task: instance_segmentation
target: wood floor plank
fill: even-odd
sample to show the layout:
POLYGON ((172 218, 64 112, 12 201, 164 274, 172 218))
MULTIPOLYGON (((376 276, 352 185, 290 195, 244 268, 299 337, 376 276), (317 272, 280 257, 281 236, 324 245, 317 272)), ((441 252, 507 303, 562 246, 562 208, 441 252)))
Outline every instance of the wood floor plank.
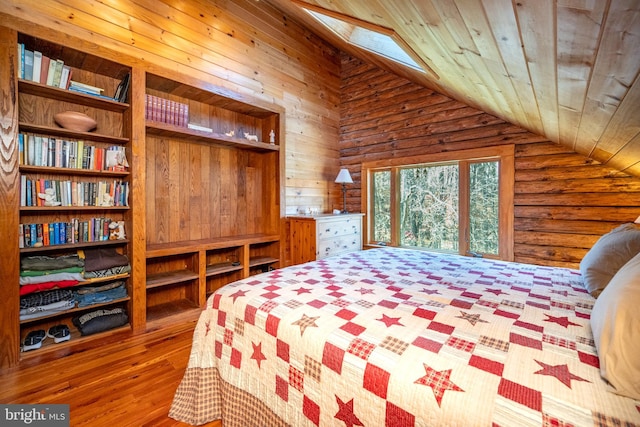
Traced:
MULTIPOLYGON (((50 353, 45 357, 31 357, 21 362, 19 366, 0 372, 0 403, 32 404, 57 403, 70 404, 71 426, 147 426, 178 427, 187 425, 167 417, 174 393, 187 367, 193 332, 199 312, 193 311, 170 322, 164 321, 146 333, 121 339, 107 340, 104 345, 84 348, 70 355, 50 353)), ((217 421, 205 425, 209 427, 221 427, 221 423, 217 421)))

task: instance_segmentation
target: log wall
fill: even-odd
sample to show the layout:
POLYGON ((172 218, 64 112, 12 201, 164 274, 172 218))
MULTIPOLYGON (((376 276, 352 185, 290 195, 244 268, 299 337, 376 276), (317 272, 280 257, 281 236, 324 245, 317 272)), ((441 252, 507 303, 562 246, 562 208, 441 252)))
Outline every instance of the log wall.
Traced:
POLYGON ((342 165, 350 170, 355 184, 348 186, 347 201, 349 211, 361 211, 361 164, 369 161, 507 144, 515 144, 514 252, 516 261, 536 264, 577 268, 583 256, 599 237, 621 223, 634 221, 640 214, 640 180, 603 166, 597 162, 493 116, 386 72, 347 55, 343 55, 340 112, 340 152, 342 165))

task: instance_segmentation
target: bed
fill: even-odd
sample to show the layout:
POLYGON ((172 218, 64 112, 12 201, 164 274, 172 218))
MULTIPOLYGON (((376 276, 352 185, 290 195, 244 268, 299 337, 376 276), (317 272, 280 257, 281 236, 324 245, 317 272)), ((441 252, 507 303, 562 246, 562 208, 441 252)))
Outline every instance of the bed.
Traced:
POLYGON ((640 401, 620 394, 603 378, 596 345, 589 320, 596 301, 586 289, 580 271, 397 248, 379 248, 275 270, 229 284, 211 295, 196 327, 188 366, 174 398, 169 417, 195 425, 222 418, 224 426, 476 426, 592 426, 640 426, 640 401))

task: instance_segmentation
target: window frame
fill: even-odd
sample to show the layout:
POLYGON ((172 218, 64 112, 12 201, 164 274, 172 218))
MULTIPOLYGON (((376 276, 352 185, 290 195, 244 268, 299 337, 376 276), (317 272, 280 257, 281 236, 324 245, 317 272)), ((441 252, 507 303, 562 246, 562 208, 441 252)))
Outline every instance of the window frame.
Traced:
MULTIPOLYGON (((469 164, 477 162, 497 160, 499 169, 499 206, 498 210, 499 250, 498 255, 482 254, 487 258, 494 258, 509 261, 514 261, 514 193, 515 171, 515 146, 511 145, 506 145, 465 150, 452 151, 408 157, 387 159, 362 163, 362 210, 365 214, 365 225, 363 229, 363 241, 366 247, 376 247, 380 245, 370 240, 372 233, 372 223, 373 201, 370 196, 369 190, 372 186, 372 172, 388 170, 391 172, 390 194, 391 200, 391 240, 389 246, 399 246, 400 212, 398 176, 399 170, 403 168, 442 164, 455 162, 466 167, 459 167, 459 182, 469 181, 469 164)), ((459 254, 470 256, 468 239, 469 231, 469 221, 465 218, 470 210, 468 186, 459 184, 459 254)))

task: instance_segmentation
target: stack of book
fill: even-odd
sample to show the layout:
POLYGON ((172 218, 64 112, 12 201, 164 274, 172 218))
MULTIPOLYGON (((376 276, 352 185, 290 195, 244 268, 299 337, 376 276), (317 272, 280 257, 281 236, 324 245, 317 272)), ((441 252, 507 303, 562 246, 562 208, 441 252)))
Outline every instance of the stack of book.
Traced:
POLYGON ((88 95, 99 97, 110 100, 114 100, 114 98, 107 96, 103 94, 104 89, 84 83, 79 82, 71 80, 69 83, 68 90, 81 93, 88 95))
POLYGON ((114 207, 124 207, 128 206, 129 187, 128 182, 118 180, 93 182, 94 181, 79 181, 44 179, 30 179, 25 175, 21 175, 21 183, 20 202, 22 207, 33 207, 56 206, 68 207, 75 206, 114 207))
POLYGON ((18 43, 17 54, 18 52, 18 63, 19 77, 22 79, 65 89, 68 87, 72 74, 72 70, 69 66, 65 65, 63 60, 50 58, 39 51, 26 49, 24 43, 18 43))
POLYGON ((159 122, 181 127, 187 127, 189 122, 189 108, 188 104, 178 102, 149 94, 146 94, 145 105, 145 119, 151 121, 159 122))
POLYGON ((104 148, 86 144, 81 140, 69 140, 26 133, 19 133, 19 164, 23 165, 78 169, 85 169, 101 171, 109 171, 126 172, 129 166, 126 155, 125 146, 112 146, 104 148))
POLYGON ((114 221, 110 218, 99 217, 86 220, 74 218, 67 222, 41 223, 28 223, 19 225, 19 247, 23 248, 92 242, 109 240, 110 231, 109 225, 114 221))

